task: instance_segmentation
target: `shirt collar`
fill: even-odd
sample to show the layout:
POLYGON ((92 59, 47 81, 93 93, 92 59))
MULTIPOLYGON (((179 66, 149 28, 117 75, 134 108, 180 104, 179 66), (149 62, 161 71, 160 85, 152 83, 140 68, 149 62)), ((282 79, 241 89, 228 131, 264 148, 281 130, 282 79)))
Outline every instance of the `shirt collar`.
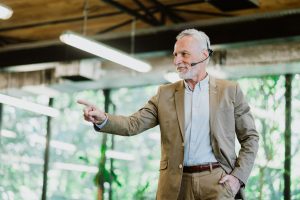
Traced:
MULTIPOLYGON (((202 85, 202 87, 208 86, 209 82, 209 75, 207 74, 205 78, 197 83, 195 87, 199 87, 200 90, 202 85)), ((184 83, 185 89, 186 89, 191 92, 193 92, 193 91, 185 80, 184 79, 184 83)))

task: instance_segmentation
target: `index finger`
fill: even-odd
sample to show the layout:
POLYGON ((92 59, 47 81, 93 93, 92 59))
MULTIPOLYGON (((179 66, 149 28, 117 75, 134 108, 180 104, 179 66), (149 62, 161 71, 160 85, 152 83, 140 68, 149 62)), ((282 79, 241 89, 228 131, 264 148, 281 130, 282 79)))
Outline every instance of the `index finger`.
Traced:
POLYGON ((95 106, 91 103, 85 100, 81 99, 80 99, 76 101, 78 102, 76 103, 81 104, 86 106, 90 106, 92 107, 95 106))

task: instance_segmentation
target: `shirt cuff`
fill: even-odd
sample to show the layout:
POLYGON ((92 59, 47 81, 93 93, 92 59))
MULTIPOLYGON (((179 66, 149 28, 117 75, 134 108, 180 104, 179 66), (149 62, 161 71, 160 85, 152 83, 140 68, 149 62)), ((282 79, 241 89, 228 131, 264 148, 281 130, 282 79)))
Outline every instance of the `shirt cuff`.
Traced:
POLYGON ((106 117, 104 121, 102 123, 98 124, 94 123, 94 124, 97 128, 101 129, 106 125, 108 120, 108 116, 106 115, 105 114, 106 117))

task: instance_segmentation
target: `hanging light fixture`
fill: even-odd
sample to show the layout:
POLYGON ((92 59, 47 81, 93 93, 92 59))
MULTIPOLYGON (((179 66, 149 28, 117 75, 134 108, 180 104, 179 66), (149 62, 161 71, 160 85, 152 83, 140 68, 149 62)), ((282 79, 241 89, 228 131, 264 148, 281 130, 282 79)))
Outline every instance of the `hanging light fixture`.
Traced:
POLYGON ((13 10, 9 7, 3 4, 0 4, 0 19, 1 19, 5 20, 10 18, 12 16, 13 12, 13 10))
POLYGON ((59 110, 46 106, 45 106, 27 101, 22 99, 20 99, 6 95, 2 94, 0 94, 0 103, 6 104, 12 106, 23 109, 40 114, 52 117, 58 117, 60 113, 59 114, 59 110))
POLYGON ((97 41, 90 39, 78 34, 71 31, 67 31, 60 35, 60 40, 66 44, 90 53, 95 55, 106 59, 124 66, 137 71, 140 72, 147 72, 151 70, 151 65, 143 61, 137 59, 122 51, 115 49, 97 41))

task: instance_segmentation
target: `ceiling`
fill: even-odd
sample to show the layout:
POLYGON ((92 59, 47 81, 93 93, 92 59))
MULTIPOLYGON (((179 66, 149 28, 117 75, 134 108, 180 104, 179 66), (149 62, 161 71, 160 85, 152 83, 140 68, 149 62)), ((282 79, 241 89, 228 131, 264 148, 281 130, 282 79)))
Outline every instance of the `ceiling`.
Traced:
POLYGON ((294 0, 188 0, 122 0, 116 1, 106 0, 0 0, 4 4, 9 6, 15 11, 11 19, 0 21, 0 68, 11 66, 36 63, 72 60, 93 57, 93 56, 62 44, 58 39, 60 34, 66 30, 70 30, 81 33, 125 51, 139 53, 167 52, 172 50, 176 35, 183 29, 193 27, 203 30, 210 36, 213 44, 219 44, 259 40, 273 38, 286 38, 300 35, 300 0, 294 0), (132 48, 133 40, 134 33, 134 48, 132 48))

